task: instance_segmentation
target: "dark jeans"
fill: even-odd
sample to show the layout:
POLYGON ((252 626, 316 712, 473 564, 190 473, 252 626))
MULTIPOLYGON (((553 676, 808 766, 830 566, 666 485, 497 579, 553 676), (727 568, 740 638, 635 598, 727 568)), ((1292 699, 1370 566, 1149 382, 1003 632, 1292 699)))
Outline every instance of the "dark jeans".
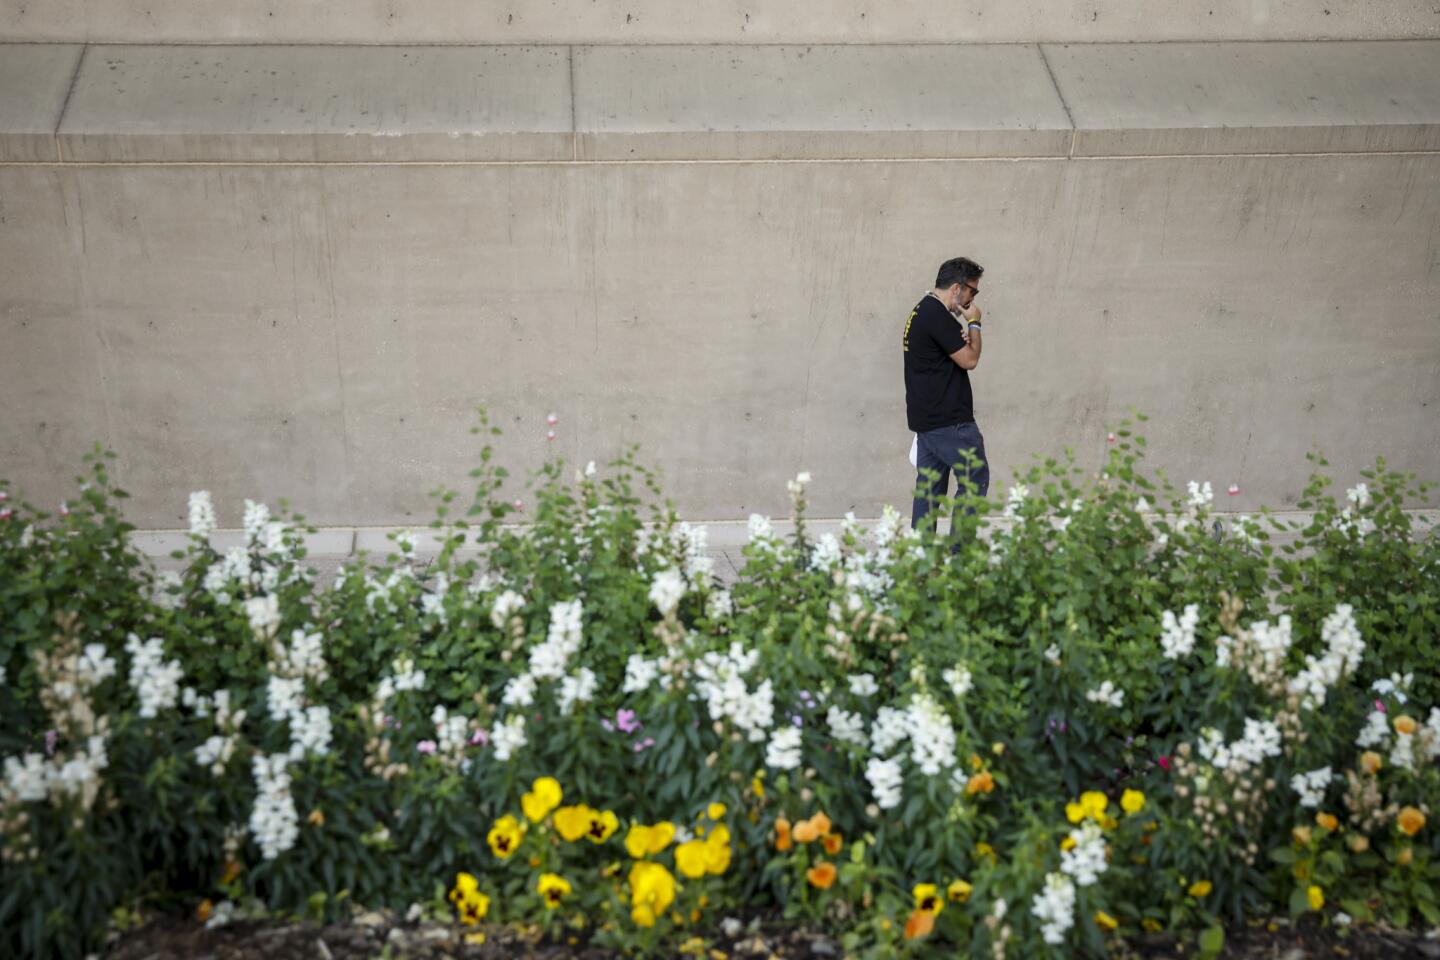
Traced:
POLYGON ((966 481, 975 493, 982 497, 988 495, 989 471, 985 456, 983 437, 976 423, 970 422, 917 434, 917 482, 912 508, 912 528, 934 530, 937 518, 932 516, 936 499, 947 496, 952 469, 957 478, 957 494, 963 493, 966 481), (931 483, 924 474, 926 470, 934 471, 937 475, 931 483))

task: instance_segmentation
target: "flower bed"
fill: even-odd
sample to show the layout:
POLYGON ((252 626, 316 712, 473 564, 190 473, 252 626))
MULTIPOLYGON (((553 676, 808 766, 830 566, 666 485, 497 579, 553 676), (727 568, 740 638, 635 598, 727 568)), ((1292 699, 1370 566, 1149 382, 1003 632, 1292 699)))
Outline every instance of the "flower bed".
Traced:
POLYGON ((1278 910, 1332 924, 1440 924, 1435 806, 1440 781, 1440 547, 1401 509, 1424 492, 1380 463, 1337 505, 1317 473, 1300 504, 1314 519, 1277 550, 1273 517, 1234 520, 1216 537, 1207 484, 1181 494, 1141 472, 1142 441, 1121 430, 1102 475, 1087 478, 1065 461, 1035 466, 1009 491, 1001 526, 983 501, 951 540, 912 536, 897 515, 812 538, 804 522, 806 481, 791 482, 797 531, 783 540, 755 516, 740 582, 722 589, 705 559, 705 534, 659 504, 656 480, 631 457, 569 477, 554 463, 537 476, 522 529, 505 475, 484 449, 471 502, 442 491, 436 523, 445 548, 421 575, 407 536, 383 562, 344 569, 323 587, 305 569, 302 520, 246 503, 246 545, 221 557, 208 546, 216 515, 207 494, 191 495, 192 542, 181 574, 157 575, 130 547, 103 456, 94 457, 80 497, 54 517, 8 498, 0 506, 0 756, 0 947, 9 955, 78 955, 97 944, 113 911, 146 903, 198 908, 209 923, 267 912, 322 919, 348 915, 356 905, 454 921, 475 942, 505 924, 624 951, 697 950, 755 909, 833 930, 845 951, 879 957, 944 947, 983 956, 1101 956, 1109 936, 1164 929, 1218 951, 1225 924, 1278 910))

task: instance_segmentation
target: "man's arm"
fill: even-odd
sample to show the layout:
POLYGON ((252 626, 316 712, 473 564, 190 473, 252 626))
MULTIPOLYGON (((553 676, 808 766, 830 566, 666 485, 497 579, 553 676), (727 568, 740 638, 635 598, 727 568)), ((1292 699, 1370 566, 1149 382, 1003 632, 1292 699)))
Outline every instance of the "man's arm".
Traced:
POLYGON ((949 355, 952 361, 965 370, 973 370, 978 366, 982 349, 981 308, 973 303, 970 308, 961 311, 968 325, 966 333, 967 339, 966 345, 949 355))

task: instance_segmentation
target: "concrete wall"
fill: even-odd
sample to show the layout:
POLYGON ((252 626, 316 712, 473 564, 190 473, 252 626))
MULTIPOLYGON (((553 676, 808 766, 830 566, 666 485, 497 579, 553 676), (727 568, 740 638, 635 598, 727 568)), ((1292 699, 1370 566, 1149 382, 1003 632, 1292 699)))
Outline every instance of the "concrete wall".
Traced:
MULTIPOLYGON (((486 108, 413 99, 403 83, 376 82, 372 100, 334 106, 327 88, 304 85, 305 50, 212 60, 170 49, 47 48, 53 68, 23 47, 32 94, 0 105, 0 439, 0 475, 46 505, 65 496, 81 454, 96 439, 115 449, 132 520, 146 527, 183 526, 187 491, 210 488, 233 524, 242 498, 288 499, 318 524, 404 524, 428 517, 427 490, 462 483, 475 458, 471 409, 483 402, 506 430, 501 459, 522 472, 553 452, 582 465, 638 442, 687 516, 715 519, 788 512, 783 480, 809 468, 817 515, 872 514, 909 496, 898 330, 941 259, 964 252, 985 263, 986 355, 973 383, 999 487, 1032 455, 1073 447, 1088 466, 1104 456, 1106 428, 1135 407, 1148 413, 1153 461, 1175 477, 1242 487, 1226 508, 1292 505, 1318 446, 1347 480, 1377 454, 1435 481, 1440 472, 1440 76, 1425 70, 1432 45, 1268 50, 1247 46, 1182 50, 1059 48, 958 49, 997 89, 917 131, 929 85, 867 53, 824 51, 805 68, 892 83, 883 117, 849 94, 830 101, 782 73, 759 111, 743 78, 714 98, 727 57, 671 63, 680 75, 713 79, 636 88, 635 57, 677 57, 673 51, 517 52, 534 96, 508 100, 512 73, 484 50, 486 108), (562 418, 555 444, 543 439, 550 411, 562 418), (1360 83, 1354 73, 1379 62, 1389 72, 1360 83)), ((350 67, 381 76, 415 51, 371 51, 350 67)), ((770 50, 737 74, 760 79, 800 53, 770 50)), ((412 69, 463 73, 449 53, 412 69)))
POLYGON ((672 0, 317 0, 207 0, 0 0, 0 40, 81 42, 310 43, 519 43, 711 43, 1054 42, 1365 39, 1440 38, 1440 9, 1433 0, 968 0, 963 4, 918 0, 729 0, 683 3, 672 0))

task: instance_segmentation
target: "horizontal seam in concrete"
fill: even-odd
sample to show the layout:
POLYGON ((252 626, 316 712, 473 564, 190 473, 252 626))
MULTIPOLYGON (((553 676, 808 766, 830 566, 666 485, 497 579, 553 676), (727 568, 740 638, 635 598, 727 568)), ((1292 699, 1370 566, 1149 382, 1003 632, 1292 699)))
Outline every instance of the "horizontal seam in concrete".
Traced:
POLYGON ((575 41, 540 40, 430 41, 294 40, 278 41, 246 39, 225 41, 178 39, 108 40, 104 39, 8 40, 0 36, 0 45, 52 46, 73 45, 205 47, 233 48, 256 47, 549 47, 572 46, 621 47, 719 47, 914 46, 1021 46, 1043 44, 1061 46, 1219 44, 1302 44, 1407 43, 1440 41, 1440 32, 1430 34, 1398 37, 1348 37, 1316 36, 1283 38, 1207 37, 1134 40, 1072 40, 1035 38, 968 40, 898 39, 729 40, 698 41, 615 39, 575 41))
POLYGON ((16 160, 0 161, 0 166, 98 167, 327 167, 570 166, 699 165, 950 163, 1041 162, 1221 159, 1351 158, 1399 156, 1440 156, 1440 149, 1371 151, 1205 153, 1001 156, 960 157, 840 157, 818 158, 705 158, 683 159, 660 158, 525 160, 434 160, 392 161, 370 160, 268 161, 224 160, 207 161, 187 160, 163 161, 36 161, 16 160))

